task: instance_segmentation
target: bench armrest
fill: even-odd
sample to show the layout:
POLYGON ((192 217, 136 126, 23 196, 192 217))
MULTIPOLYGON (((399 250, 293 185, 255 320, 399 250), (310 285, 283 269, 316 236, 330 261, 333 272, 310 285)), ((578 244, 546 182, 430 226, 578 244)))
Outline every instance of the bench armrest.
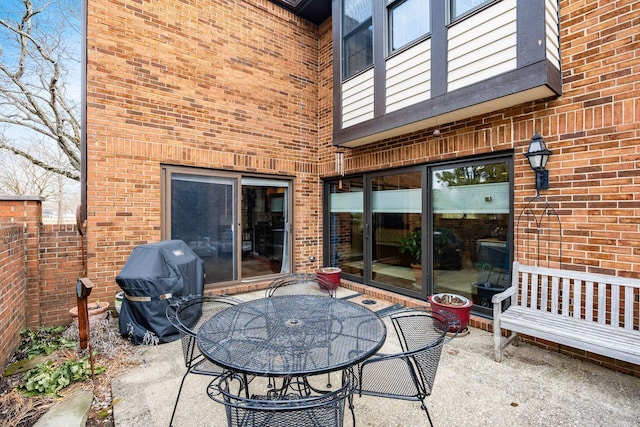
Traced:
POLYGON ((514 286, 508 288, 504 291, 493 295, 491 300, 493 304, 498 304, 505 300, 506 299, 512 296, 517 292, 518 288, 514 286))
POLYGON ((508 298, 516 294, 518 290, 518 286, 511 286, 503 292, 493 295, 492 299, 493 307, 493 325, 494 347, 494 357, 495 361, 500 362, 502 359, 502 352, 504 348, 509 342, 515 338, 517 334, 512 334, 505 343, 503 343, 501 333, 501 324, 502 302, 508 298))

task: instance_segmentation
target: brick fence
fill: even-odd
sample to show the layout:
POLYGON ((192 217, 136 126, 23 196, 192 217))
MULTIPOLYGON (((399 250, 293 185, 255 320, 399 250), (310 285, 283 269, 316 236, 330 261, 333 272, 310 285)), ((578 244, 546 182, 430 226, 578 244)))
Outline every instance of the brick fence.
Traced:
POLYGON ((83 238, 79 234, 75 225, 42 225, 42 199, 38 197, 23 197, 1 196, 0 202, 0 289, 0 367, 5 365, 19 344, 21 329, 43 326, 66 325, 71 319, 68 310, 76 304, 75 291, 75 284, 78 278, 84 276, 84 269, 82 252, 83 238))
POLYGON ((0 228, 0 266, 0 340, 3 344, 0 348, 0 366, 3 366, 19 343, 19 332, 26 324, 27 301, 26 296, 26 279, 24 266, 25 254, 25 233, 20 225, 7 225, 0 228))

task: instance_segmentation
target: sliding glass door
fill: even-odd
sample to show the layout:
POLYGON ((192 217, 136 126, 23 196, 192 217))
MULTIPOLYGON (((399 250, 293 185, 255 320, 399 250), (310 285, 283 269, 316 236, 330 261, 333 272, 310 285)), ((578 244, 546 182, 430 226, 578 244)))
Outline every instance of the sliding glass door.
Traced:
POLYGON ((328 183, 328 190, 327 211, 329 235, 329 244, 325 246, 325 257, 329 259, 332 267, 339 267, 345 274, 360 278, 364 278, 364 224, 363 220, 364 204, 364 187, 362 177, 350 179, 344 179, 328 183))
POLYGON ((205 283, 225 283, 252 279, 291 271, 291 227, 289 223, 291 204, 291 181, 266 177, 243 176, 239 174, 168 166, 163 169, 163 184, 165 189, 163 193, 163 239, 182 239, 204 260, 206 276, 205 283))
POLYGON ((432 169, 432 200, 434 293, 456 293, 471 299, 477 306, 491 308, 491 296, 505 289, 510 284, 510 268, 511 258, 509 241, 511 218, 511 205, 510 164, 506 161, 499 162, 479 162, 452 167, 436 168, 432 169))
POLYGON ((238 277, 236 254, 235 224, 237 223, 236 197, 237 179, 233 178, 174 173, 171 177, 170 187, 171 209, 170 238, 183 240, 202 258, 205 264, 206 283, 235 281, 238 277))
POLYGON ((510 155, 489 158, 420 166, 389 171, 380 171, 327 181, 325 187, 325 252, 326 265, 340 267, 345 277, 391 291, 422 298, 434 293, 450 292, 460 294, 473 300, 477 307, 476 311, 489 313, 490 297, 506 287, 510 281, 512 205, 511 173, 512 161, 510 155))
POLYGON ((284 181, 255 178, 242 178, 242 265, 243 277, 247 278, 261 276, 276 273, 289 273, 290 264, 289 259, 290 255, 289 238, 290 231, 289 216, 289 183, 284 181))
POLYGON ((383 288, 413 295, 424 294, 423 280, 421 276, 420 241, 422 234, 422 217, 423 203, 422 192, 424 172, 419 168, 407 171, 367 176, 348 177, 326 183, 325 190, 325 229, 328 237, 325 238, 324 255, 328 265, 341 268, 344 277, 367 283, 372 283, 383 288), (410 250, 402 246, 417 235, 418 242, 410 250))
POLYGON ((422 274, 421 242, 422 230, 422 171, 417 171, 402 173, 397 173, 374 176, 370 179, 371 197, 370 209, 371 213, 371 250, 372 258, 370 280, 394 287, 400 287, 412 292, 421 292, 423 287, 422 274))

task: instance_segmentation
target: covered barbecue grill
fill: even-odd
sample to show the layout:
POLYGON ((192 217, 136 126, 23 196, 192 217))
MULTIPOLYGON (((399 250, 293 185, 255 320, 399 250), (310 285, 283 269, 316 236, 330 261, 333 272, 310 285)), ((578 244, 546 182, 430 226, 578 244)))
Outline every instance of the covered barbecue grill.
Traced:
POLYGON ((169 342, 179 338, 178 332, 169 322, 166 317, 166 309, 171 300, 190 294, 202 295, 204 286, 204 263, 183 240, 166 240, 136 247, 132 252, 124 267, 116 278, 116 282, 125 293, 119 317, 119 330, 122 337, 130 337, 135 344, 141 344, 145 338, 150 339, 157 337, 160 343, 169 342))

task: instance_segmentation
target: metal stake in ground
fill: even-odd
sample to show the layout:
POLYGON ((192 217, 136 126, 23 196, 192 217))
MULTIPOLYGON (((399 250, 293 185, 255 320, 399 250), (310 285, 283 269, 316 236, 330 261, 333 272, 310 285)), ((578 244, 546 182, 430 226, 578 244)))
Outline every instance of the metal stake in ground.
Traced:
POLYGON ((88 298, 94 285, 89 278, 79 278, 76 285, 77 289, 78 322, 78 328, 80 343, 80 348, 83 350, 89 347, 89 355, 92 377, 92 382, 94 379, 94 370, 93 357, 90 344, 90 333, 88 307, 88 298))

